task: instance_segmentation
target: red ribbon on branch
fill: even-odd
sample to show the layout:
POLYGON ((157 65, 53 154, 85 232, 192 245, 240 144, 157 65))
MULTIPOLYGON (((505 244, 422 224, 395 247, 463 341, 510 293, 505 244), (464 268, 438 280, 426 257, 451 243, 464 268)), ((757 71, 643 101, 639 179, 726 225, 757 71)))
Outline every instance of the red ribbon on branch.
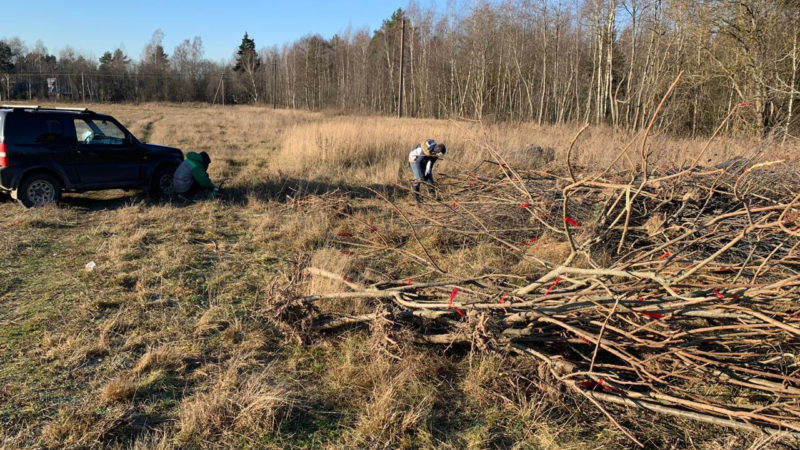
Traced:
POLYGON ((564 218, 564 222, 569 225, 575 228, 577 228, 579 227, 579 223, 574 219, 569 217, 565 217, 567 218, 564 218))
POLYGON ((454 299, 455 299, 459 292, 457 287, 454 287, 452 291, 450 296, 448 308, 452 308, 454 299))
POLYGON ((660 313, 642 312, 641 315, 648 318, 653 319, 662 319, 666 316, 664 314, 660 313))
POLYGON ((549 295, 559 284, 562 280, 559 276, 554 282, 547 290, 544 295, 549 295))

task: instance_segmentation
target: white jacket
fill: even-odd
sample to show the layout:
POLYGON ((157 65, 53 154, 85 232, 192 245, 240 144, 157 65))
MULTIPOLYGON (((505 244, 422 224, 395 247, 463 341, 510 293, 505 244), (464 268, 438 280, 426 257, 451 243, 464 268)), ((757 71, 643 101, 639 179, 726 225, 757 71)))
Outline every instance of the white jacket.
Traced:
POLYGON ((412 163, 419 161, 419 159, 425 156, 426 156, 421 146, 422 145, 417 145, 417 146, 413 148, 409 154, 409 162, 412 163))

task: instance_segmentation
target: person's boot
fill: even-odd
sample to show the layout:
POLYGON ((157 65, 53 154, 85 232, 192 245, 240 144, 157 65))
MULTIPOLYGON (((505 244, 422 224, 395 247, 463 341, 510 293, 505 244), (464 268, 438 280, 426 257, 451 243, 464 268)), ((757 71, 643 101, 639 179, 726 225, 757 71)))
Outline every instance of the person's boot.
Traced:
POLYGON ((412 186, 412 195, 414 200, 416 204, 421 204, 422 202, 420 194, 420 183, 413 183, 412 186))
POLYGON ((440 197, 438 189, 431 183, 426 183, 427 189, 429 194, 434 200, 439 201, 440 197))

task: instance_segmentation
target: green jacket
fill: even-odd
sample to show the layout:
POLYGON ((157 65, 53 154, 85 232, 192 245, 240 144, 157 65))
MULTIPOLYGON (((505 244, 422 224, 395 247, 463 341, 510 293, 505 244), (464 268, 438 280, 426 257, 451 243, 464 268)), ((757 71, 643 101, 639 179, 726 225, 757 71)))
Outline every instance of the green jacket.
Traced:
POLYGON ((203 164, 202 157, 197 152, 189 152, 186 157, 186 160, 191 167, 191 172, 194 179, 202 188, 209 189, 214 189, 215 186, 210 179, 203 164))

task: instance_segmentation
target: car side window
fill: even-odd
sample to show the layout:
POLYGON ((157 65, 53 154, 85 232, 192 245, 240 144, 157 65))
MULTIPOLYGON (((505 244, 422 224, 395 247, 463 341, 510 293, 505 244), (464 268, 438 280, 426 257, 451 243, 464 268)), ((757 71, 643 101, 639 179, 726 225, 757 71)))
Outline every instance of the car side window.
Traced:
POLYGON ((9 140, 19 145, 42 146, 53 145, 59 143, 63 143, 64 137, 64 126, 60 120, 43 116, 24 114, 25 115, 11 116, 14 118, 9 121, 9 140))
POLYGON ((126 137, 124 131, 112 122, 103 120, 81 119, 75 119, 74 122, 76 136, 78 144, 85 145, 112 145, 121 146, 125 144, 126 137))

